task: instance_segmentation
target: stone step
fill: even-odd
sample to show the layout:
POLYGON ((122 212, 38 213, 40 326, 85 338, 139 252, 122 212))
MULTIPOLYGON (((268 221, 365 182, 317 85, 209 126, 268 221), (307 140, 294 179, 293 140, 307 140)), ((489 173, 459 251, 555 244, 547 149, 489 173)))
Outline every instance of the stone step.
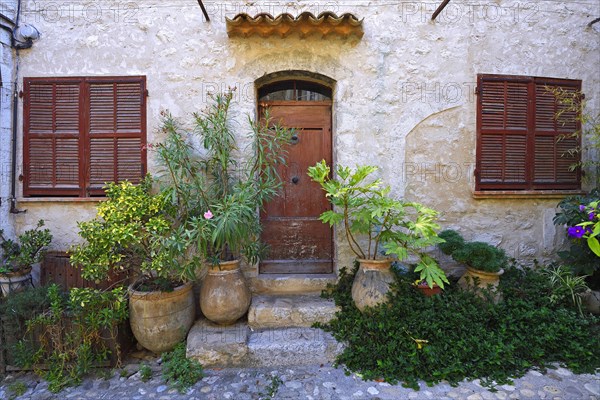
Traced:
POLYGON ((254 331, 250 334, 248 342, 249 354, 249 366, 259 367, 276 366, 312 365, 317 365, 334 362, 335 358, 341 351, 342 347, 330 334, 320 329, 303 327, 281 328, 263 329, 254 331))
POLYGON ((215 325, 203 318, 195 323, 188 335, 186 356, 195 359, 207 367, 270 367, 332 363, 343 348, 330 334, 319 329, 302 327, 290 328, 275 328, 255 330, 250 329, 246 323, 240 322, 234 325, 226 327, 215 325))
POLYGON ((316 322, 326 323, 332 319, 338 309, 332 301, 316 295, 254 295, 248 313, 248 325, 253 329, 273 328, 296 327, 310 327, 316 322))
POLYGON ((327 284, 332 284, 337 282, 337 274, 313 274, 309 275, 303 274, 261 274, 257 276, 248 278, 252 293, 257 294, 305 294, 309 293, 318 295, 326 288, 327 284))

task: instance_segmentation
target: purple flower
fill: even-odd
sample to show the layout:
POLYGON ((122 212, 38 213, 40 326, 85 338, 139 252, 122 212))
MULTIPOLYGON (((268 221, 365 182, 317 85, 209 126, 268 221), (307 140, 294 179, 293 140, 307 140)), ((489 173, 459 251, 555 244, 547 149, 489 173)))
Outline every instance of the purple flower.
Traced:
POLYGON ((583 210, 584 212, 586 208, 585 205, 580 205, 579 208, 579 210, 583 212, 583 210))
POLYGON ((580 226, 574 226, 568 228, 568 235, 575 238, 581 238, 586 232, 584 228, 580 226))
POLYGON ((590 221, 592 221, 595 217, 595 216, 594 212, 590 212, 588 216, 590 221))
POLYGON ((213 215, 211 211, 209 209, 208 211, 203 214, 205 215, 203 215, 205 219, 209 219, 213 218, 213 215))

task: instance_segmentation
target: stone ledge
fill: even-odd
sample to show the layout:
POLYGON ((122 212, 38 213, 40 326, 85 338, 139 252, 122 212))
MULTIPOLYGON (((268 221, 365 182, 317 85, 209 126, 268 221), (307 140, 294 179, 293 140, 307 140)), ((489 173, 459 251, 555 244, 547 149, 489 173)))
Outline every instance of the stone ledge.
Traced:
POLYGON ((337 282, 337 274, 316 274, 312 275, 298 274, 260 274, 256 277, 249 277, 248 281, 252 291, 255 294, 310 294, 320 294, 326 287, 328 283, 333 283, 337 282))
POLYGON ((259 328, 296 327, 310 327, 316 322, 326 323, 330 321, 335 315, 339 308, 335 306, 334 302, 314 295, 254 295, 248 314, 248 323, 251 328, 259 328))
POLYGON ((241 322, 227 327, 217 326, 203 319, 196 322, 188 334, 186 356, 196 360, 206 367, 270 367, 304 365, 316 365, 333 362, 338 354, 343 350, 343 346, 334 339, 330 334, 316 328, 275 328, 252 331, 245 323, 241 322))

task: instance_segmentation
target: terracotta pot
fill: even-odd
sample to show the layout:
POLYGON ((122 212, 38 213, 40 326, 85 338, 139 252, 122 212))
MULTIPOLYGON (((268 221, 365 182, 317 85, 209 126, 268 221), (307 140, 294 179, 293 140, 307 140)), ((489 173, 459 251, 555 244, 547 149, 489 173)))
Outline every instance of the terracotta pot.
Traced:
POLYGON ((429 287, 430 286, 426 283, 418 283, 420 284, 414 286, 421 292, 421 293, 427 297, 430 297, 437 294, 441 293, 442 291, 441 287, 434 283, 433 288, 429 287))
POLYGON ((390 285, 394 280, 394 276, 390 268, 392 261, 391 259, 377 260, 372 260, 358 259, 360 266, 354 280, 351 293, 355 304, 360 311, 364 311, 366 307, 373 307, 387 301, 387 294, 390 289, 390 285))
POLYGON ((221 264, 214 266, 209 266, 200 291, 200 305, 202 312, 207 319, 217 324, 224 325, 229 325, 234 323, 247 312, 251 302, 252 296, 247 284, 246 280, 241 271, 239 266, 240 260, 221 262, 221 264))
POLYGON ((487 289, 497 293, 495 297, 496 302, 500 300, 500 293, 498 292, 498 288, 500 277, 504 272, 502 269, 497 272, 488 272, 475 269, 467 266, 466 271, 459 280, 458 285, 464 289, 473 290, 481 297, 484 297, 480 290, 487 289))
POLYGON ((600 290, 589 290, 579 295, 582 299, 582 303, 584 307, 587 311, 600 316, 600 290))
POLYGON ((0 292, 3 296, 7 296, 11 293, 19 292, 24 290, 28 287, 32 287, 32 279, 31 272, 32 268, 29 267, 24 269, 17 271, 4 274, 0 274, 0 292))
POLYGON ((172 292, 163 292, 159 291, 145 292, 135 290, 136 284, 131 285, 128 290, 129 294, 130 322, 133 334, 141 346, 155 353, 172 350, 176 344, 184 340, 195 319, 195 305, 191 282, 175 288, 172 292))

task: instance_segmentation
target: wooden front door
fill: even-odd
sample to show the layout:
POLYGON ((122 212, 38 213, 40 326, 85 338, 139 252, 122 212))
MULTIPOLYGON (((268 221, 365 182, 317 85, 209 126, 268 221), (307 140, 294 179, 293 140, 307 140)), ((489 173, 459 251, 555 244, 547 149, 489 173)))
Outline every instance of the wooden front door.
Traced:
POLYGON ((284 185, 279 196, 268 203, 260 216, 263 229, 262 239, 269 247, 269 253, 260 265, 259 272, 264 273, 314 274, 333 272, 333 252, 332 229, 319 220, 319 215, 331 207, 319 185, 311 181, 307 174, 308 167, 323 159, 331 166, 332 159, 331 118, 331 101, 312 102, 308 101, 269 101, 261 104, 260 111, 262 116, 265 108, 269 108, 273 123, 278 122, 289 128, 295 128, 296 132, 288 148, 287 165, 279 169, 284 185))

